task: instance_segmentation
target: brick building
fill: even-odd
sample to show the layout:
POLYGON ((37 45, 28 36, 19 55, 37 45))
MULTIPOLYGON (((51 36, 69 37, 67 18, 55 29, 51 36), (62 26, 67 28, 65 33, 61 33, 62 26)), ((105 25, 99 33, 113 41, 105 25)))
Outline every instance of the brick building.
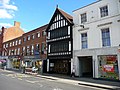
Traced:
POLYGON ((0 31, 0 57, 2 54, 2 47, 3 39, 3 35, 4 27, 2 27, 2 29, 0 31))
MULTIPOLYGON (((3 41, 1 41, 2 45, 1 47, 2 51, 2 57, 7 57, 7 68, 16 68, 20 69, 21 64, 24 62, 27 68, 28 67, 37 66, 37 67, 42 64, 42 60, 45 60, 46 58, 46 35, 45 31, 47 27, 47 25, 45 25, 33 30, 26 33, 21 33, 21 36, 19 33, 17 37, 17 33, 21 32, 20 29, 16 29, 17 27, 19 27, 20 23, 16 23, 15 26, 18 26, 14 28, 12 26, 11 28, 12 34, 9 33, 11 32, 6 32, 6 36, 8 37, 5 37, 1 35, 0 39, 1 38, 3 38, 3 41), (13 34, 13 30, 18 30, 14 33, 13 34), (10 35, 12 35, 16 38, 11 38, 13 37, 10 35)), ((10 31, 9 28, 8 30, 10 31)), ((2 35, 2 32, 1 33, 2 35)))
POLYGON ((47 25, 43 25, 45 26, 42 26, 38 28, 24 34, 23 33, 22 40, 22 53, 23 59, 25 63, 26 67, 34 67, 32 66, 38 67, 42 67, 42 64, 43 60, 46 60, 46 52, 47 54, 46 49, 46 33, 45 31, 47 27, 47 25))
POLYGON ((21 35, 25 32, 20 28, 20 22, 16 22, 15 20, 14 25, 15 26, 8 28, 1 27, 3 28, 0 30, 0 55, 2 55, 2 46, 3 44, 2 43, 13 39, 18 37, 23 36, 21 35))
POLYGON ((25 33, 24 32, 20 27, 20 22, 16 22, 15 20, 14 25, 14 26, 9 28, 5 28, 4 30, 3 37, 3 42, 5 42, 13 39, 21 36, 25 33))
POLYGON ((22 50, 21 52, 22 47, 21 49, 22 45, 21 43, 22 37, 17 37, 17 38, 4 42, 3 43, 2 57, 6 57, 7 61, 7 68, 19 68, 20 66, 20 61, 21 55, 20 57, 22 50))

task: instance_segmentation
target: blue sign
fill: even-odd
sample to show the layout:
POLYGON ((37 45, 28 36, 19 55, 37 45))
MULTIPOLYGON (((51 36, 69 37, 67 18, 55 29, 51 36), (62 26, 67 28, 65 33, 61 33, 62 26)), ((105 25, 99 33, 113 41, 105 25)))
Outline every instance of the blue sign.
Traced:
POLYGON ((34 50, 34 57, 36 58, 40 58, 40 54, 39 50, 34 50))

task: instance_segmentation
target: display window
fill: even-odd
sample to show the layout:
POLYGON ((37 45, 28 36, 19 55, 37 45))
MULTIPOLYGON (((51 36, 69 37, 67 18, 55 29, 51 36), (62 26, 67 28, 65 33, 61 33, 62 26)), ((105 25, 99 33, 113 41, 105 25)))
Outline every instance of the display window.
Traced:
POLYGON ((119 78, 118 66, 118 62, 117 55, 99 55, 98 58, 98 65, 99 63, 98 67, 99 71, 98 69, 99 74, 99 78, 111 79, 118 80, 119 78))
POLYGON ((20 67, 20 60, 13 60, 12 62, 13 68, 19 69, 20 67))

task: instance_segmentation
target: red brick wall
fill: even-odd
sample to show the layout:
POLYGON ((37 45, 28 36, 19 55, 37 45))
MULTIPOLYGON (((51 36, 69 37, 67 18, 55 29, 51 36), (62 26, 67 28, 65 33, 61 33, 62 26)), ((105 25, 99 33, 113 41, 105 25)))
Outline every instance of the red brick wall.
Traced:
MULTIPOLYGON (((7 41, 2 44, 5 44, 5 46, 8 42, 9 45, 7 49, 8 51, 11 50, 15 50, 16 48, 20 48, 20 54, 22 54, 23 53, 22 48, 22 47, 26 46, 24 47, 31 46, 33 44, 35 49, 37 43, 38 44, 40 45, 40 49, 41 51, 41 46, 44 41, 46 47, 46 35, 44 36, 43 37, 42 32, 46 30, 47 26, 48 25, 44 25, 44 26, 38 28, 23 34, 22 36, 11 40, 7 41), (19 45, 15 45, 10 47, 10 45, 11 41, 13 45, 13 42, 17 41, 15 40, 20 40, 21 38, 21 42, 22 44, 21 45, 17 44, 19 45), (39 31, 40 33, 40 37, 36 37, 36 36, 39 31), (27 39, 27 38, 30 34, 30 38, 32 39, 28 40, 27 39), (24 43, 23 38, 26 37, 26 41, 24 43), (32 37, 33 33, 35 38, 33 40, 32 37)), ((40 52, 40 57, 43 59, 45 59, 47 54, 41 54, 40 52)), ((25 51, 24 53, 26 53, 25 51)))

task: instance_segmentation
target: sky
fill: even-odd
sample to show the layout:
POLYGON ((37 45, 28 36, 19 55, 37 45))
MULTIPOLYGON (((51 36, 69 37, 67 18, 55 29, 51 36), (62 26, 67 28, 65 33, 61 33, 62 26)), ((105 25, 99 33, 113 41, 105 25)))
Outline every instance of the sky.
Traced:
POLYGON ((59 6, 57 7, 63 10, 69 14, 71 15, 73 14, 72 11, 87 5, 97 1, 99 0, 0 0, 0 29, 3 26, 7 28, 10 27, 12 27, 14 25, 14 21, 17 21, 21 23, 21 28, 25 31, 23 32, 28 32, 44 25, 49 23, 50 20, 52 16, 53 15, 57 5, 59 6))

